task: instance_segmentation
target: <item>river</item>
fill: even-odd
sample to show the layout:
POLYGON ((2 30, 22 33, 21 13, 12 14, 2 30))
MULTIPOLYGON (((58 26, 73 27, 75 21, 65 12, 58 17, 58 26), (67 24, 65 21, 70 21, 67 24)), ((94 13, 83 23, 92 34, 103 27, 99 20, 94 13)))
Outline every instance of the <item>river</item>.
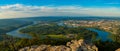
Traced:
POLYGON ((28 38, 29 39, 33 37, 28 34, 20 33, 19 30, 20 30, 27 27, 31 26, 35 24, 37 24, 34 20, 33 24, 21 27, 15 30, 11 31, 5 34, 15 37, 20 38, 28 38))
POLYGON ((97 32, 98 36, 97 37, 98 40, 99 38, 103 41, 112 41, 111 37, 110 39, 109 37, 110 33, 105 31, 99 30, 92 28, 88 28, 88 30, 92 31, 97 32))
MULTIPOLYGON (((26 25, 28 26, 21 27, 17 29, 7 33, 7 35, 14 36, 12 37, 25 38, 31 38, 33 37, 28 34, 24 34, 19 32, 19 30, 25 28, 29 26, 32 26, 30 25, 26 25)), ((113 39, 108 38, 109 35, 111 35, 107 32, 100 30, 99 30, 92 28, 88 28, 88 30, 90 30, 98 33, 98 34, 97 38, 101 38, 102 41, 107 41, 107 40, 111 41, 113 39)), ((58 24, 61 26, 61 23, 58 24)), ((31 25, 37 24, 35 23, 31 25)))

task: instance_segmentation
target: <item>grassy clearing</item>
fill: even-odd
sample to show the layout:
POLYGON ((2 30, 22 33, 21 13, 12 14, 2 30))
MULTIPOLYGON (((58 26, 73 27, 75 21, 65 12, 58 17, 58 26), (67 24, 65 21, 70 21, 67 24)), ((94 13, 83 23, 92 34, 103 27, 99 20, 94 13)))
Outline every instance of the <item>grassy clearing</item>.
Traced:
POLYGON ((64 35, 45 35, 52 38, 66 38, 66 36, 64 35))

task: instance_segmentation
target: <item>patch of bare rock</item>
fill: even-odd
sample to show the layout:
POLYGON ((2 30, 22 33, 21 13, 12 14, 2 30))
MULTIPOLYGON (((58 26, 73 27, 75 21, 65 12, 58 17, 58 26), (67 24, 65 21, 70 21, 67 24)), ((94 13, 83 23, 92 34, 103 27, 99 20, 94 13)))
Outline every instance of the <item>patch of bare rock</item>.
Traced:
POLYGON ((116 51, 120 51, 120 48, 116 50, 116 51))
POLYGON ((81 40, 72 40, 71 42, 67 42, 67 44, 65 45, 56 46, 46 45, 35 46, 27 47, 21 49, 18 51, 98 51, 98 48, 94 45, 90 44, 86 44, 83 39, 79 39, 81 40))

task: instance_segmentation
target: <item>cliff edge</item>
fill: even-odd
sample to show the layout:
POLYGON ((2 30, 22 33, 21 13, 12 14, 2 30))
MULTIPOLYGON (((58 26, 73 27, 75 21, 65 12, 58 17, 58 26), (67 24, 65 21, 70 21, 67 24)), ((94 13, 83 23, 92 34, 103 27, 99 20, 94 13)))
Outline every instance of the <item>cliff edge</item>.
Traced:
POLYGON ((89 44, 85 43, 83 39, 79 39, 81 40, 72 40, 71 42, 67 42, 67 44, 65 45, 56 46, 46 45, 35 46, 27 47, 21 49, 18 51, 98 51, 98 49, 95 45, 91 44, 89 44))

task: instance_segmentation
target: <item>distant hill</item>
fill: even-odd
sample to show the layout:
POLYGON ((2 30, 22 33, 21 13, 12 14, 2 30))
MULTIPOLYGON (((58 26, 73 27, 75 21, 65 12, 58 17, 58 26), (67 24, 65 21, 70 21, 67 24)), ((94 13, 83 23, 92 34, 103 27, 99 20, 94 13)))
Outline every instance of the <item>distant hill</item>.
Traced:
POLYGON ((23 21, 15 19, 1 19, 0 22, 0 34, 8 32, 22 26, 29 24, 31 24, 31 22, 23 21))
POLYGON ((120 20, 120 17, 94 17, 88 16, 84 17, 78 16, 77 17, 71 16, 72 17, 68 16, 41 16, 39 17, 34 17, 22 18, 18 18, 16 19, 27 21, 56 21, 69 20, 102 20, 100 19, 109 20, 120 20))

